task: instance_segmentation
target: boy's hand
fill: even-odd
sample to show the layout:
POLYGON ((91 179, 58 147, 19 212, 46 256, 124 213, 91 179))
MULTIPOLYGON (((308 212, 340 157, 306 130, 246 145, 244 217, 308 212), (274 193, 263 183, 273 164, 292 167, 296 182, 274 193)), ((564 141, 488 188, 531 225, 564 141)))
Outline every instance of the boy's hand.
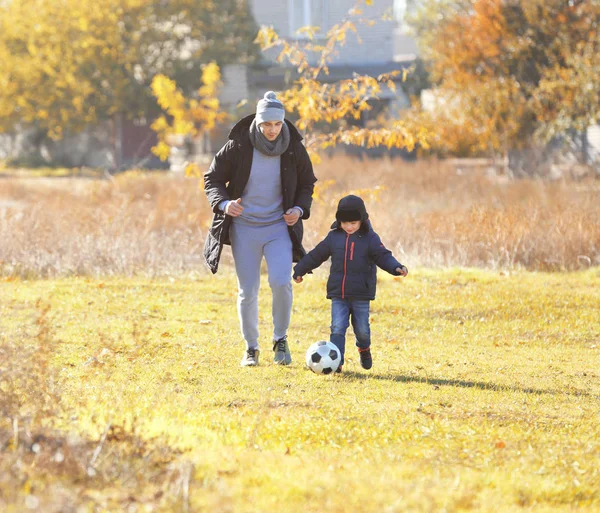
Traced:
POLYGON ((296 276, 298 277, 293 278, 296 283, 301 283, 303 280, 304 279, 300 276, 296 276))
POLYGON ((408 269, 403 265, 400 267, 396 268, 396 273, 400 273, 398 274, 404 277, 407 276, 408 272, 408 269))

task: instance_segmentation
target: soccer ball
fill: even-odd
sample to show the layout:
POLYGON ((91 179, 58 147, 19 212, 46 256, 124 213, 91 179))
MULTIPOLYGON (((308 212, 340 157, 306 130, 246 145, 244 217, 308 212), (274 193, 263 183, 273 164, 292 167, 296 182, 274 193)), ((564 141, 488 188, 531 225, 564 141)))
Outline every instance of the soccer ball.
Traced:
POLYGON ((335 372, 339 366, 341 361, 341 355, 339 350, 331 341, 318 341, 311 345, 306 352, 306 363, 309 369, 314 372, 320 374, 329 374, 335 372))

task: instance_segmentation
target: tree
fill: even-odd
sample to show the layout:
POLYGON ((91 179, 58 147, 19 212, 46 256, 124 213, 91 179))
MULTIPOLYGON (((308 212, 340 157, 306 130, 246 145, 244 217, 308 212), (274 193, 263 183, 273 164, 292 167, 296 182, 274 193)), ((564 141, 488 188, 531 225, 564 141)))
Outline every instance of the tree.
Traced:
POLYGON ((246 1, 240 0, 171 0, 167 3, 147 0, 12 0, 0 4, 0 132, 12 131, 19 124, 35 127, 52 138, 59 139, 66 130, 77 130, 88 124, 122 113, 130 117, 148 113, 148 109, 156 109, 150 90, 151 78, 160 73, 176 79, 187 92, 199 87, 199 69, 202 64, 215 60, 222 63, 251 61, 255 52, 252 41, 255 31, 246 1))
MULTIPOLYGON (((298 127, 305 132, 308 151, 318 160, 319 151, 342 144, 355 145, 367 147, 383 146, 413 150, 418 144, 427 148, 429 134, 423 127, 408 120, 389 121, 377 128, 368 128, 353 126, 347 120, 359 120, 363 113, 372 109, 371 100, 376 99, 384 88, 396 90, 396 78, 402 72, 392 71, 375 77, 357 74, 351 78, 331 83, 325 80, 329 72, 329 65, 339 46, 345 45, 348 32, 356 32, 357 25, 361 23, 372 25, 380 21, 364 18, 362 9, 358 6, 351 9, 345 18, 328 30, 323 42, 314 43, 318 27, 305 27, 300 30, 310 39, 308 43, 290 42, 283 39, 270 27, 262 27, 256 39, 263 51, 279 48, 278 62, 286 61, 294 67, 299 75, 291 87, 282 92, 282 98, 287 110, 296 114, 298 127), (314 65, 307 56, 312 54, 318 56, 314 65)), ((404 80, 409 70, 403 70, 404 80)), ((371 0, 365 0, 366 5, 372 4, 371 0)))
POLYGON ((436 146, 452 152, 463 151, 474 153, 502 153, 531 145, 537 140, 545 142, 558 135, 564 136, 571 130, 582 130, 598 119, 600 112, 600 93, 594 82, 600 71, 600 2, 593 0, 425 0, 419 13, 411 20, 437 90, 438 108, 437 113, 421 115, 421 119, 426 125, 439 127, 436 146), (462 139, 450 135, 457 129, 463 132, 462 139))
MULTIPOLYGON (((180 138, 184 140, 188 138, 195 139, 211 131, 217 123, 224 121, 228 117, 227 113, 220 110, 220 102, 218 98, 218 93, 221 82, 221 77, 218 65, 213 62, 203 67, 202 74, 202 85, 193 99, 186 99, 185 95, 177 87, 176 82, 163 75, 156 75, 152 82, 152 91, 160 106, 166 114, 159 117, 152 125, 152 129, 158 134, 159 141, 152 151, 164 162, 170 156, 171 146, 176 145, 175 139, 180 138)), ((189 163, 185 173, 189 175, 199 175, 200 171, 196 163, 189 163)))
MULTIPOLYGON (((349 119, 360 119, 363 112, 371 110, 370 100, 377 97, 384 87, 395 89, 395 78, 401 72, 395 71, 375 77, 360 75, 334 83, 328 83, 322 80, 328 73, 328 66, 338 47, 345 43, 348 32, 355 32, 358 23, 375 24, 375 20, 366 19, 358 6, 349 11, 348 16, 330 29, 322 42, 314 43, 314 37, 318 27, 304 27, 300 29, 309 39, 308 43, 291 42, 283 39, 270 27, 261 27, 255 41, 264 52, 279 48, 278 62, 288 61, 297 71, 298 77, 290 88, 282 92, 280 96, 288 113, 297 115, 297 127, 305 132, 307 149, 314 160, 318 161, 320 151, 341 144, 359 145, 370 148, 381 145, 412 150, 418 145, 427 147, 429 134, 424 128, 410 121, 397 120, 379 128, 361 128, 348 124, 349 119), (308 54, 317 55, 316 64, 311 64, 308 54)), ((166 130, 184 135, 194 135, 194 124, 186 122, 194 117, 190 107, 180 109, 188 102, 181 93, 177 91, 176 84, 171 83, 161 105, 165 111, 173 116, 174 124, 168 127, 162 122, 154 127, 158 132, 166 130), (172 112, 173 108, 179 112, 175 117, 172 112), (178 123, 177 119, 187 121, 178 123)), ((156 150, 164 157, 169 152, 165 145, 160 145, 156 150)), ((197 168, 193 166, 188 168, 188 174, 197 175, 197 168)), ((372 0, 365 0, 366 5, 371 4, 372 0)), ((202 92, 197 97, 204 98, 202 92)))

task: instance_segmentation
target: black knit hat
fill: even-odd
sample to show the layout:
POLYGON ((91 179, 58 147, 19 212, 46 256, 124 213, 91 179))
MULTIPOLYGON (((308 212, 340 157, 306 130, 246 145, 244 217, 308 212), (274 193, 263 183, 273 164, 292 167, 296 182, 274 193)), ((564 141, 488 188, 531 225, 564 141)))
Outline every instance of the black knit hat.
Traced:
POLYGON ((362 221, 362 217, 361 213, 357 210, 342 210, 337 212, 336 217, 339 222, 343 222, 362 221))
POLYGON ((360 197, 353 195, 348 195, 341 199, 337 206, 336 219, 339 222, 361 221, 363 222, 369 219, 364 202, 360 197))

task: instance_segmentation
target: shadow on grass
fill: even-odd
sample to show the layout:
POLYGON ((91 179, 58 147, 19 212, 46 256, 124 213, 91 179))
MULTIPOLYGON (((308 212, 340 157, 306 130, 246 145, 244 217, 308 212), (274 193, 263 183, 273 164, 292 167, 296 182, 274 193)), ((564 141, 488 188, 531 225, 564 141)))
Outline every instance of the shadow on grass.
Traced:
POLYGON ((435 378, 429 378, 417 376, 396 375, 388 374, 378 374, 365 372, 343 371, 343 377, 347 379, 352 379, 357 381, 370 379, 383 380, 405 383, 419 383, 428 384, 436 387, 445 386, 451 386, 465 388, 473 388, 490 391, 510 391, 541 395, 542 394, 556 395, 575 396, 593 397, 600 400, 600 395, 594 394, 580 390, 568 390, 538 389, 530 387, 524 387, 513 385, 504 385, 493 383, 453 379, 435 378))

